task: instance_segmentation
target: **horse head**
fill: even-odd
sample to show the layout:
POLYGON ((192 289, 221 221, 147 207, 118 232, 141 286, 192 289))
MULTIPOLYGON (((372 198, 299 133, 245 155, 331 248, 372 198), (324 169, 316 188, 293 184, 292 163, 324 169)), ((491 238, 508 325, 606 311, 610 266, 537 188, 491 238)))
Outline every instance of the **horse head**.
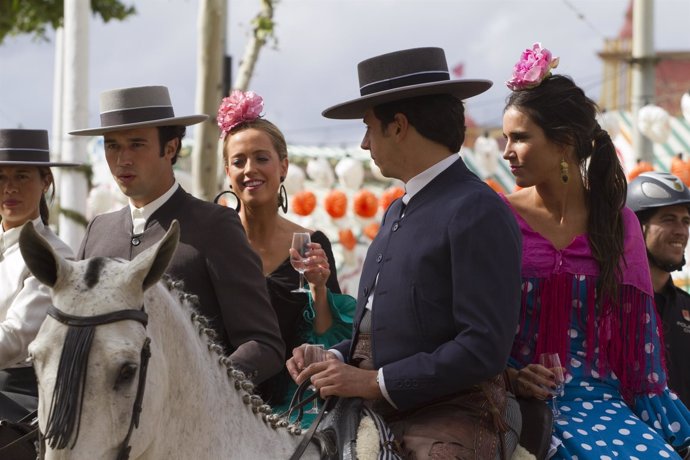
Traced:
MULTIPOLYGON (((36 338, 29 346, 29 354, 34 363, 39 385, 39 426, 46 439, 46 458, 84 458, 127 459, 130 453, 130 437, 138 424, 144 390, 155 393, 146 374, 150 341, 147 330, 148 315, 144 308, 145 292, 160 280, 173 256, 179 239, 179 225, 175 220, 162 240, 129 262, 120 260, 97 257, 82 261, 65 260, 28 223, 22 230, 19 241, 22 254, 30 271, 41 282, 52 288, 53 305, 36 338)), ((147 410, 157 411, 156 400, 149 397, 147 410)), ((146 446, 132 444, 134 451, 146 450, 146 446)))

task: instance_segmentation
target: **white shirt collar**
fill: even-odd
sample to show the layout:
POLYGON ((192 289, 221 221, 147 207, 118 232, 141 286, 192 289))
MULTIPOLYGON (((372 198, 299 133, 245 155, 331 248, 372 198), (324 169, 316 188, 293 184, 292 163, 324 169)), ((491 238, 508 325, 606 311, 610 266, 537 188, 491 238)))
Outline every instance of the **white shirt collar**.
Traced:
MULTIPOLYGON (((21 230, 25 224, 10 229, 5 231, 0 223, 0 254, 4 253, 10 247, 17 243, 21 230)), ((44 225, 40 216, 30 221, 33 223, 36 230, 40 232, 43 229, 44 225)))
POLYGON ((420 191, 435 178, 459 159, 459 154, 453 154, 435 164, 412 178, 405 184, 405 190, 406 192, 402 199, 403 203, 407 205, 412 197, 420 191))
POLYGON ((132 218, 133 228, 133 234, 138 235, 144 232, 146 222, 156 210, 158 210, 163 204, 169 200, 172 195, 176 192, 179 187, 178 181, 177 183, 176 179, 170 189, 158 198, 140 208, 135 207, 131 200, 129 201, 129 205, 132 218))

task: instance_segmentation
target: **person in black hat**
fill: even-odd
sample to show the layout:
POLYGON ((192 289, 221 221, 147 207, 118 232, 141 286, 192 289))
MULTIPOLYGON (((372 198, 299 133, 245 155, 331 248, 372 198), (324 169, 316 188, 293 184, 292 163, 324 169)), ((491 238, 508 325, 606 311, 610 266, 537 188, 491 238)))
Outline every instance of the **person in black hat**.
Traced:
POLYGON ((51 301, 50 290, 31 275, 20 252, 18 240, 22 227, 31 222, 41 236, 45 238, 62 257, 73 258, 73 252, 48 226, 49 221, 48 194, 54 195, 54 181, 50 167, 75 166, 79 164, 54 162, 50 161, 47 130, 0 129, 0 322, 0 393, 0 419, 17 421, 37 407, 37 386, 34 371, 27 359, 27 347, 35 337, 45 317, 51 301))
POLYGON ((218 334, 219 340, 231 357, 234 366, 244 371, 256 384, 263 381, 280 371, 283 365, 284 347, 275 313, 271 307, 259 258, 249 245, 246 234, 235 210, 197 199, 182 189, 176 181, 173 170, 186 127, 206 120, 207 115, 175 116, 167 88, 162 85, 109 90, 100 95, 101 127, 72 131, 71 135, 100 135, 104 137, 105 156, 114 179, 121 190, 129 199, 129 206, 118 211, 97 216, 89 223, 78 254, 79 259, 97 256, 118 257, 130 260, 161 239, 174 219, 180 222, 180 242, 167 273, 174 279, 183 281, 185 291, 198 297, 200 310, 218 334))
POLYGON ((654 291, 655 305, 663 323, 669 387, 676 392, 686 406, 690 406, 690 370, 685 353, 690 349, 690 293, 674 285, 671 272, 681 270, 685 263, 684 255, 688 241, 690 222, 690 191, 678 177, 667 173, 657 172, 648 172, 639 175, 628 186, 626 205, 636 213, 641 225, 645 241, 654 291))
MULTIPOLYGON (((497 458, 501 450, 507 402, 502 375, 517 326, 520 301, 520 234, 514 218, 495 192, 468 169, 458 154, 465 137, 463 100, 488 90, 492 83, 485 80, 450 80, 444 52, 441 48, 417 48, 385 54, 359 63, 360 98, 324 110, 326 118, 347 119, 363 118, 366 128, 361 147, 368 150, 383 174, 405 182, 406 194, 388 207, 379 232, 368 251, 361 274, 352 338, 335 346, 328 361, 304 367, 303 348, 297 347, 287 365, 293 377, 300 383, 309 377, 322 396, 362 397, 383 416, 402 445, 398 452, 407 458, 497 458)), ((510 457, 514 443, 502 452, 510 457)))

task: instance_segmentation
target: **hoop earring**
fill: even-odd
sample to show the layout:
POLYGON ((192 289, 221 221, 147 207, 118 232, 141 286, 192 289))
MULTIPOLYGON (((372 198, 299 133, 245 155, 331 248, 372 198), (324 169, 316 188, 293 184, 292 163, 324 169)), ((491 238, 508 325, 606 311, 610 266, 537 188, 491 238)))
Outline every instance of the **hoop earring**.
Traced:
POLYGON ((567 184, 569 179, 569 171, 568 164, 563 158, 560 164, 560 171, 561 177, 560 177, 563 184, 567 184))
POLYGON ((234 196, 237 202, 234 208, 236 212, 240 213, 241 207, 241 202, 236 193, 231 190, 225 190, 227 191, 222 191, 217 195, 216 196, 213 201, 214 204, 218 204, 218 203, 220 199, 224 194, 228 194, 228 193, 234 196))
POLYGON ((279 189, 278 204, 281 210, 282 209, 283 213, 287 213, 288 209, 288 198, 286 190, 283 183, 282 185, 282 182, 279 189))

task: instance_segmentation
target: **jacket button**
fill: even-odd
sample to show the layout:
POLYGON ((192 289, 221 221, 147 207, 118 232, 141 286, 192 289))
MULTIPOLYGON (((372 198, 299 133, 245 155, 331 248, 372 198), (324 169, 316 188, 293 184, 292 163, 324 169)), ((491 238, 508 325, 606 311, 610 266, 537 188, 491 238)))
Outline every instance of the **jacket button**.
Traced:
POLYGON ((392 231, 395 232, 396 232, 399 227, 399 224, 397 223, 395 223, 392 228, 392 231))
POLYGON ((381 253, 379 253, 376 258, 377 263, 380 263, 382 261, 383 257, 381 253))
POLYGON ((137 237, 133 237, 131 240, 131 244, 134 246, 138 246, 141 242, 139 238, 137 237))

